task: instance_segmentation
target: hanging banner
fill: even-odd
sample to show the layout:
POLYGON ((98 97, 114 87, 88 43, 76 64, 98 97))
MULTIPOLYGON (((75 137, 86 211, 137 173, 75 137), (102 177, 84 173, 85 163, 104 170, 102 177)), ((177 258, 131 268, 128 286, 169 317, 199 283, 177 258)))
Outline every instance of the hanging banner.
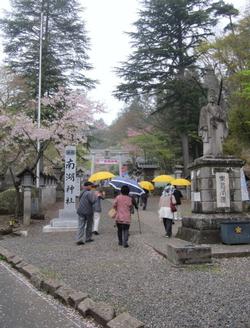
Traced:
POLYGON ((119 164, 119 160, 115 159, 96 159, 95 162, 95 164, 103 164, 108 165, 119 164))

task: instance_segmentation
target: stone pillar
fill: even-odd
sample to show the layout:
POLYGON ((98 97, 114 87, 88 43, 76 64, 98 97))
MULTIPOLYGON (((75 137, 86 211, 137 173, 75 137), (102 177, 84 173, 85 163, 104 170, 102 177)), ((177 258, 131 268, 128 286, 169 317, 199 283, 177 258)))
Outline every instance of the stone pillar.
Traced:
POLYGON ((78 217, 76 211, 76 146, 67 146, 65 150, 65 171, 64 194, 64 208, 59 210, 59 217, 51 220, 49 225, 43 227, 43 232, 66 231, 73 231, 77 229, 78 223, 78 217))
POLYGON ((122 176, 122 155, 123 154, 119 153, 119 176, 122 176))
POLYGON ((24 199, 23 208, 23 223, 25 226, 30 225, 31 215, 31 186, 25 186, 23 189, 23 195, 24 199))

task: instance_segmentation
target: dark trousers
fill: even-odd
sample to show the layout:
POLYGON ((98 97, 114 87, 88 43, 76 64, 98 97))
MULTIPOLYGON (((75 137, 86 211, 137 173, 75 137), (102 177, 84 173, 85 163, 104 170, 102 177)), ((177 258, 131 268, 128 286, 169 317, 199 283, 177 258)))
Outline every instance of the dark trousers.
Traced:
POLYGON ((140 204, 143 208, 143 210, 146 210, 147 204, 148 199, 145 197, 142 198, 141 196, 141 200, 140 204))
POLYGON ((172 219, 164 218, 163 219, 163 223, 165 228, 166 234, 167 236, 171 237, 172 233, 172 225, 173 221, 172 219))
POLYGON ((118 231, 117 230, 118 235, 118 239, 119 245, 123 245, 124 246, 128 245, 129 228, 131 226, 128 224, 117 223, 117 227, 118 231))
POLYGON ((77 237, 77 241, 81 241, 90 240, 92 236, 93 217, 93 214, 89 214, 91 215, 87 215, 79 216, 78 219, 78 226, 77 237))

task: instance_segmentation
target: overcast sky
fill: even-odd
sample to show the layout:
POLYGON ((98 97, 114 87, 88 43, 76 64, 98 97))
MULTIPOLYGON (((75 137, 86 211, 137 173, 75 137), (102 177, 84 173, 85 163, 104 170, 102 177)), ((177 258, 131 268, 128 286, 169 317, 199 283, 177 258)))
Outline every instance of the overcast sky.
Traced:
MULTIPOLYGON (((104 103, 108 112, 102 115, 106 123, 110 124, 116 116, 118 111, 125 105, 113 97, 112 93, 119 81, 113 71, 120 61, 125 61, 130 51, 129 44, 129 37, 123 32, 132 30, 132 23, 136 20, 139 7, 139 0, 78 0, 85 9, 83 17, 86 23, 86 28, 91 41, 91 45, 90 60, 94 67, 91 75, 94 79, 98 79, 100 83, 95 90, 91 92, 91 97, 104 103)), ((229 0, 228 3, 233 3, 235 7, 243 11, 248 0, 229 0)), ((4 8, 8 8, 9 0, 1 0, 0 5, 0 9, 4 8)))

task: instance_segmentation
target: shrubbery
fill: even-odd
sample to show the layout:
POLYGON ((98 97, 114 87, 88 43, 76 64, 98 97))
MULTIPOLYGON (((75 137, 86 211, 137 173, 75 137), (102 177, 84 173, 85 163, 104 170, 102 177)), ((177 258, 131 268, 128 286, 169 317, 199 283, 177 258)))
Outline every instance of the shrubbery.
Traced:
POLYGON ((0 214, 14 214, 17 204, 16 195, 16 191, 13 187, 12 189, 9 189, 2 192, 0 192, 0 214))

